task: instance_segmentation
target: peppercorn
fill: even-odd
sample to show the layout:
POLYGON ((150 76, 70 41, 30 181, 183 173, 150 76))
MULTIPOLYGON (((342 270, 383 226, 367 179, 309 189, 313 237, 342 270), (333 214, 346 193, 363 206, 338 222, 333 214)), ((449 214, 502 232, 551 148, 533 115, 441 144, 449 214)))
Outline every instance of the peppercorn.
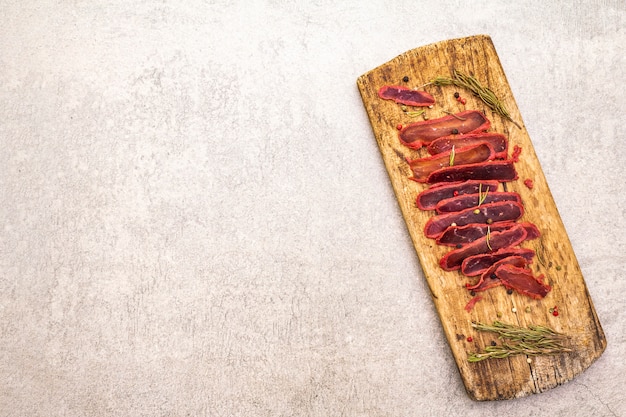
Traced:
POLYGON ((409 77, 408 76, 404 76, 402 80, 403 82, 407 82, 409 81, 409 77))
POLYGON ((454 128, 453 130, 452 128, 452 134, 457 134, 459 133, 458 129, 454 128))
POLYGON ((490 276, 491 279, 497 279, 497 275, 494 273, 493 272, 490 276))
POLYGON ((473 296, 477 295, 476 294, 475 291, 471 290, 473 291, 470 291, 470 295, 473 296))
POLYGON ((495 346, 498 344, 496 342, 492 340, 490 343, 491 346, 495 346))
POLYGON ((457 92, 455 92, 454 95, 454 97, 458 99, 460 96, 461 95, 457 92))
POLYGON ((512 289, 508 289, 507 292, 507 294, 511 295, 513 292, 513 290, 512 289))
POLYGON ((456 248, 458 249, 462 248, 462 244, 458 243, 457 245, 456 243, 456 248))

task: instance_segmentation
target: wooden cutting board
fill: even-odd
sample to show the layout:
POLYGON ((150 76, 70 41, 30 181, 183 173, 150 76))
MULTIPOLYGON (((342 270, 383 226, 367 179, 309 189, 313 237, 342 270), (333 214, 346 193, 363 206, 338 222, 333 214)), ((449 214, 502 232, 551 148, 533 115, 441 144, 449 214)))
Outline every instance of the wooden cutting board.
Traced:
POLYGON ((606 340, 568 237, 490 37, 482 35, 440 42, 411 50, 372 70, 358 78, 357 83, 397 199, 424 273, 444 331, 469 396, 477 400, 509 399, 541 392, 569 381, 590 366, 605 350, 606 340), (520 178, 507 184, 508 191, 519 192, 526 212, 520 220, 534 223, 542 233, 541 238, 524 242, 521 246, 535 250, 536 256, 530 267, 536 275, 544 274, 552 289, 544 299, 536 300, 515 292, 511 294, 502 286, 480 293, 483 297, 469 312, 464 308, 472 296, 464 285, 472 280, 457 271, 446 272, 438 264, 440 258, 450 249, 439 246, 423 234, 424 225, 434 212, 420 210, 415 206, 416 195, 427 186, 410 180, 411 171, 404 157, 416 158, 427 155, 425 149, 411 150, 399 142, 397 126, 423 120, 406 114, 398 103, 378 98, 378 89, 385 85, 421 86, 437 76, 451 77, 455 70, 473 76, 483 85, 491 89, 509 111, 512 118, 519 126, 502 118, 471 92, 452 86, 427 86, 422 88, 435 96, 436 103, 432 109, 425 108, 429 119, 445 116, 444 110, 454 112, 473 109, 482 111, 491 121, 490 131, 503 133, 509 140, 509 156, 515 144, 522 149, 516 168, 520 178), (477 362, 468 363, 468 352, 481 352, 489 345, 499 341, 493 333, 478 331, 472 327, 472 322, 492 324, 495 320, 524 327, 535 325, 546 326, 567 336, 567 345, 572 351, 551 355, 528 356, 523 354, 502 358, 492 358, 477 362), (464 106, 453 95, 456 90, 468 101, 464 106), (532 179, 535 185, 531 188, 524 185, 524 179, 532 179), (559 315, 552 314, 555 305, 559 315))

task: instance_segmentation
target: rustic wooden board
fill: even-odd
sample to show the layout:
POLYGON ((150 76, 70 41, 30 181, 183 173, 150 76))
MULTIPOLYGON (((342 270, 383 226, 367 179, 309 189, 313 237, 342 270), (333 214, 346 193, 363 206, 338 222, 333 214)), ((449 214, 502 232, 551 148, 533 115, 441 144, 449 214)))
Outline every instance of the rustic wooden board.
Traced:
POLYGON ((426 278, 444 331, 469 396, 477 400, 510 399, 544 391, 570 380, 590 366, 604 352, 606 341, 570 242, 490 37, 481 35, 440 42, 409 51, 359 77, 357 83, 394 190, 426 278), (516 144, 523 149, 516 167, 520 179, 507 183, 507 189, 521 194, 526 214, 519 220, 533 222, 542 233, 541 239, 523 242, 522 247, 534 249, 537 255, 531 267, 536 274, 544 274, 552 290, 543 300, 534 300, 517 293, 508 294, 502 286, 481 293, 485 297, 469 312, 464 309, 471 296, 463 285, 470 280, 459 272, 446 272, 437 265, 440 257, 449 250, 436 244, 423 234, 423 227, 433 212, 422 211, 415 206, 416 194, 427 187, 410 180, 411 172, 404 158, 426 156, 425 150, 412 150, 402 145, 398 138, 397 125, 418 121, 404 113, 398 104, 378 98, 377 91, 383 85, 421 86, 437 76, 451 76, 453 69, 472 75, 496 93, 520 127, 503 119, 470 93, 451 86, 438 87, 432 86, 424 87, 436 98, 436 105, 427 111, 430 119, 446 115, 443 110, 456 112, 468 109, 482 110, 492 122, 490 131, 504 133, 509 139, 509 154, 516 144), (475 363, 468 362, 468 352, 481 351, 495 339, 494 334, 477 331, 470 326, 472 322, 491 323, 496 320, 523 326, 543 325, 570 336, 569 345, 574 351, 551 356, 533 356, 518 355, 503 359, 490 359, 475 363), (453 98, 454 91, 459 91, 468 101, 464 107, 453 98), (535 182, 531 190, 522 183, 528 177, 535 182), (551 315, 550 308, 558 306, 559 316, 551 315), (409 77, 409 82, 402 82, 404 76, 409 77))

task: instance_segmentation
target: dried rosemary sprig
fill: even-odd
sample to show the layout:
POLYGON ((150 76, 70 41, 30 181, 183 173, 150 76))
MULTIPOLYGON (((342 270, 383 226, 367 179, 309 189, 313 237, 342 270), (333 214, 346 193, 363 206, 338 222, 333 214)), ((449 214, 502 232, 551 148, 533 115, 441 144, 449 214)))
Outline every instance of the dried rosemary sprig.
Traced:
POLYGON ((514 355, 522 354, 531 356, 544 355, 550 355, 572 351, 563 344, 568 338, 568 337, 547 327, 537 325, 526 328, 504 323, 496 320, 492 325, 480 323, 472 323, 472 327, 478 330, 497 333, 500 339, 509 339, 500 345, 486 347, 484 352, 469 353, 468 362, 478 362, 486 359, 495 358, 505 358, 514 355))
POLYGON ((513 123, 519 128, 521 129, 521 127, 517 122, 513 120, 509 112, 492 90, 482 85, 472 76, 467 75, 454 69, 453 78, 451 78, 440 76, 433 79, 425 85, 436 85, 440 86, 447 85, 455 85, 455 86, 468 89, 476 95, 493 110, 500 115, 513 123))

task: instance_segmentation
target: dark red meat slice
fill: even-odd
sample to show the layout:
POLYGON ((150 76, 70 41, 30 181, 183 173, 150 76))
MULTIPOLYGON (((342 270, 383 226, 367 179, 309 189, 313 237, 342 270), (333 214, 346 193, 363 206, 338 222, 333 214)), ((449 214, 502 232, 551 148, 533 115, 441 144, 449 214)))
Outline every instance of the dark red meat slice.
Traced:
POLYGON ((433 105, 435 101, 434 97, 425 91, 416 90, 401 86, 383 86, 378 90, 378 94, 381 99, 392 100, 398 103, 413 106, 421 106, 421 107, 433 105))
POLYGON ((501 202, 482 205, 480 207, 467 209, 457 212, 441 214, 433 216, 428 220, 425 226, 425 233, 428 238, 438 238, 449 226, 462 226, 474 223, 491 224, 504 221, 512 221, 516 220, 523 215, 524 210, 522 205, 516 202, 501 202))
POLYGON ((465 182, 447 183, 438 183, 432 185, 427 189, 418 194, 416 201, 416 205, 423 210, 434 210, 437 203, 444 199, 454 197, 452 196, 473 193, 478 193, 479 189, 483 192, 489 191, 490 192, 497 190, 498 185, 498 181, 474 181, 470 180, 465 182))
POLYGON ((479 292, 487 290, 487 289, 502 285, 502 283, 495 273, 497 268, 504 264, 511 265, 521 268, 525 268, 528 262, 523 256, 508 256, 495 263, 482 274, 479 280, 476 284, 472 285, 467 284, 466 287, 469 291, 479 292))
POLYGON ((534 224, 527 222, 522 223, 506 222, 490 224, 470 224, 463 226, 452 226, 446 229, 436 240, 437 244, 445 246, 455 246, 468 244, 475 240, 487 235, 487 232, 498 232, 508 230, 517 225, 521 225, 525 228, 527 233, 526 240, 530 240, 539 237, 540 233, 534 224))
POLYGON ((432 155, 438 154, 442 152, 448 151, 454 146, 457 148, 484 142, 490 144, 494 149, 496 158, 506 158, 508 150, 508 141, 504 134, 492 132, 480 132, 461 135, 450 135, 433 140, 428 146, 427 150, 432 155))
POLYGON ((532 240, 537 238, 541 236, 541 233, 537 227, 533 224, 529 222, 525 222, 520 224, 525 228, 527 233, 527 237, 526 240, 532 240))
POLYGON ((535 299, 540 299, 546 296, 551 289, 551 287, 543 281, 544 277, 543 275, 535 277, 530 270, 521 268, 511 265, 502 265, 496 269, 495 273, 505 287, 510 288, 520 293, 535 299))
MULTIPOLYGON (((481 195, 477 193, 475 194, 467 194, 461 195, 440 201, 434 209, 439 213, 446 213, 458 211, 472 207, 475 207, 479 205, 481 195)), ((495 202, 508 201, 515 201, 521 204, 521 198, 518 193, 512 192, 489 192, 481 189, 483 199, 481 204, 487 204, 495 202)))
POLYGON ((521 256, 525 258, 528 263, 532 263, 535 253, 533 250, 525 248, 505 248, 489 254, 482 254, 469 257, 464 260, 461 267, 461 272, 467 276, 476 276, 483 273, 496 262, 510 256, 521 256))
POLYGON ((427 120, 414 123, 408 125, 399 132, 399 136, 402 143, 411 148, 420 148, 431 143, 435 139, 455 133, 462 134, 487 130, 490 126, 490 122, 482 113, 475 110, 468 110, 452 115, 448 115, 440 118, 427 120))
POLYGON ((526 237, 526 231, 520 224, 509 230, 501 232, 492 233, 489 239, 486 237, 481 238, 467 245, 462 248, 453 250, 444 255, 440 260, 440 265, 444 270, 449 271, 461 269, 462 261, 468 257, 484 253, 490 253, 506 247, 515 246, 523 242, 526 237))
MULTIPOLYGON (((418 182, 425 182, 430 173, 445 166, 449 166, 452 159, 451 154, 451 150, 437 155, 411 160, 407 160, 414 175, 412 179, 418 182)), ((489 160, 494 159, 495 153, 491 145, 484 143, 476 145, 455 149, 453 159, 453 164, 468 164, 482 162, 489 160)))
POLYGON ((515 180, 518 176, 514 166, 514 160, 505 160, 503 161, 498 160, 494 161, 489 161, 475 164, 457 165, 449 167, 444 167, 431 173, 426 180, 428 183, 447 182, 452 182, 470 180, 497 180, 503 182, 515 180))

